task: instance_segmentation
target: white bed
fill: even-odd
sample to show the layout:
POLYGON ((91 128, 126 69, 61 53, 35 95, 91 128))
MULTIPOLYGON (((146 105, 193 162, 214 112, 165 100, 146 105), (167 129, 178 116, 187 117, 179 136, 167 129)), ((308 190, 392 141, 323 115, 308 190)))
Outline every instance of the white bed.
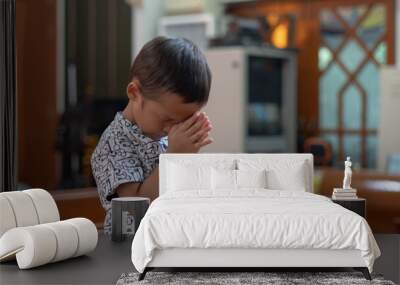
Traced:
POLYGON ((181 154, 177 155, 165 154, 160 156, 160 197, 154 201, 140 224, 132 244, 132 261, 137 270, 142 273, 139 279, 143 279, 147 270, 157 267, 253 267, 352 267, 361 269, 366 277, 370 278, 374 260, 381 254, 367 223, 362 217, 331 202, 328 198, 313 194, 313 163, 312 156, 308 154, 181 154), (263 187, 259 186, 261 179, 265 173, 266 183, 263 187), (235 175, 234 180, 235 186, 230 186, 231 174, 235 175), (211 178, 208 171, 212 168, 211 178))

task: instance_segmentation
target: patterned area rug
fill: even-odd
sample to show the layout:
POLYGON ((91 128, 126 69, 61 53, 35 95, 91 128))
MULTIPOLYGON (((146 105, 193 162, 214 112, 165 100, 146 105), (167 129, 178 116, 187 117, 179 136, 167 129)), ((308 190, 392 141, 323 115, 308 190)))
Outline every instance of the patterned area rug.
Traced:
POLYGON ((345 285, 349 284, 354 285, 363 284, 396 285, 392 281, 384 280, 382 276, 378 275, 372 275, 373 281, 366 280, 361 272, 155 272, 149 271, 144 280, 138 281, 139 273, 132 273, 122 274, 116 284, 118 285, 149 284, 155 284, 159 285, 168 284, 176 285, 191 284, 210 284, 217 285, 252 284, 291 285, 304 284, 345 285))

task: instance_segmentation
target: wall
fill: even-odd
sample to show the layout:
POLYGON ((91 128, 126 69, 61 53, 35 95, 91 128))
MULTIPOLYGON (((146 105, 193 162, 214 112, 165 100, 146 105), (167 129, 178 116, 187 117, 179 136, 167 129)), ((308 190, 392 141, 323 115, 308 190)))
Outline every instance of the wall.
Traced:
MULTIPOLYGON (((132 57, 134 57, 143 45, 148 41, 158 35, 158 21, 165 13, 165 0, 142 0, 144 1, 127 0, 127 2, 131 3, 132 11, 132 29, 134 35, 132 39, 132 57)), ((203 0, 204 6, 204 12, 212 14, 215 18, 216 22, 216 31, 217 35, 222 33, 221 25, 223 20, 223 6, 222 2, 227 2, 229 1, 213 0, 203 0)))
POLYGON ((397 107, 400 101, 400 94, 395 96, 395 92, 399 90, 400 85, 397 80, 400 75, 400 0, 396 0, 395 15, 395 66, 397 71, 392 67, 383 68, 381 71, 381 106, 380 115, 381 113, 378 142, 379 140, 378 166, 379 170, 383 171, 386 169, 387 161, 387 156, 392 153, 400 153, 400 132, 394 132, 397 128, 400 118, 397 107))
POLYGON ((378 168, 383 171, 387 168, 387 157, 392 154, 400 153, 400 132, 398 132, 398 123, 400 119, 398 107, 400 106, 400 83, 397 78, 400 78, 400 70, 392 67, 386 67, 381 69, 380 76, 381 81, 380 86, 380 119, 378 137, 379 146, 378 157, 378 168))
POLYGON ((132 42, 132 59, 137 54, 144 44, 153 38, 157 35, 158 25, 158 19, 164 15, 165 5, 164 0, 145 0, 136 2, 131 1, 132 13, 132 29, 133 33, 132 42))

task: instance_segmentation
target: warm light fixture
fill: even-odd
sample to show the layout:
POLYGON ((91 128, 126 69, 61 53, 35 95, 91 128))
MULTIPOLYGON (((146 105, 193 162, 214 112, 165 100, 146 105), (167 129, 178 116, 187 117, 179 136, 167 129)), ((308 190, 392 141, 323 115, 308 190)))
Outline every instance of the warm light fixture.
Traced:
POLYGON ((287 23, 279 23, 274 29, 271 36, 271 40, 272 44, 278 48, 284 48, 288 47, 288 27, 287 23))

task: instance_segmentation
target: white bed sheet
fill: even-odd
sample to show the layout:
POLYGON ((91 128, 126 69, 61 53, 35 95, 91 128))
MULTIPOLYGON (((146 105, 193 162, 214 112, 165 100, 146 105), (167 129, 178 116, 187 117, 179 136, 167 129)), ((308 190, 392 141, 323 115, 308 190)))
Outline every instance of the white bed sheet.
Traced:
POLYGON ((284 249, 358 249, 371 273, 374 261, 381 254, 367 222, 360 216, 332 202, 326 197, 306 192, 257 189, 248 189, 238 191, 222 191, 208 195, 202 191, 200 196, 198 191, 173 192, 162 195, 153 202, 142 221, 132 242, 132 261, 136 269, 141 273, 152 259, 155 249, 178 248, 261 248, 284 249))

